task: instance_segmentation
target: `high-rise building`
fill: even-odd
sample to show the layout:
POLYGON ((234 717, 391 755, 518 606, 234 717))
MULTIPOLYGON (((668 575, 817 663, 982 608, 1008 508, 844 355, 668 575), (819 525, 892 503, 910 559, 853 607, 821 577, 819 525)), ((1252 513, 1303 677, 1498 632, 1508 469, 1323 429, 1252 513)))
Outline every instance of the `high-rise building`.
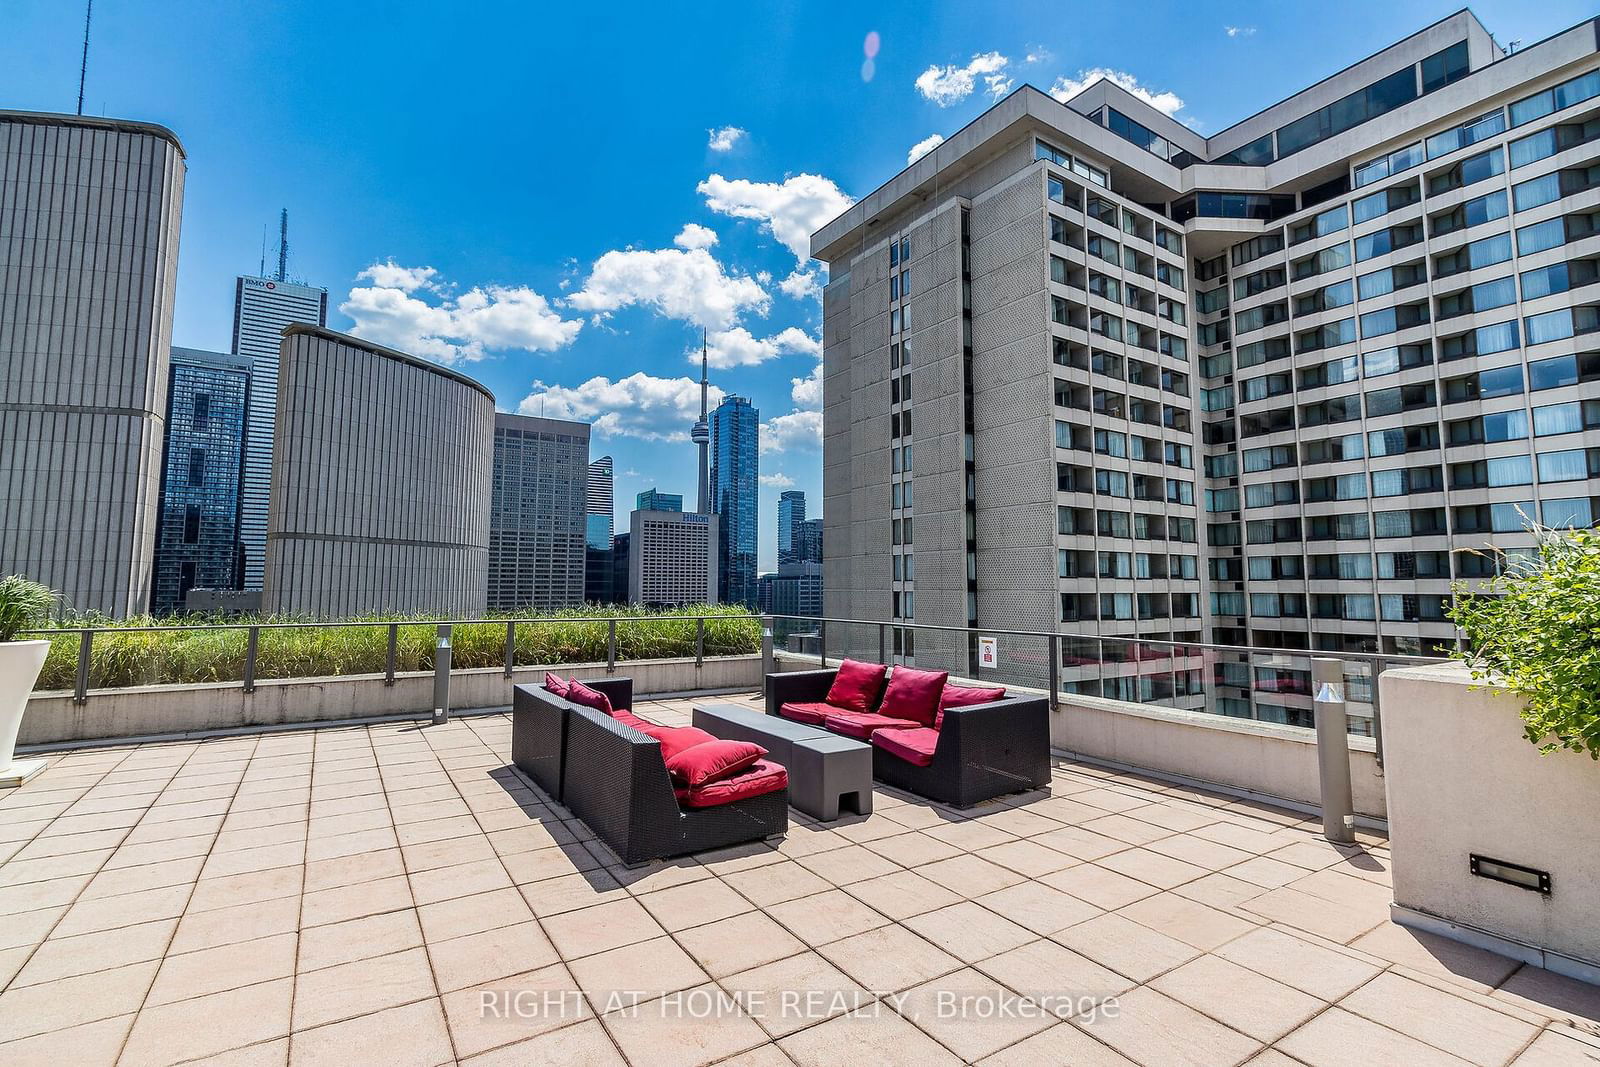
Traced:
POLYGON ((717 549, 720 516, 694 513, 634 510, 631 514, 628 544, 628 599, 630 603, 656 608, 717 602, 719 557, 717 549))
POLYGON ((434 363, 320 327, 291 324, 283 339, 265 576, 262 600, 266 612, 332 618, 394 613, 475 618, 485 610, 494 455, 494 397, 480 383, 434 363))
POLYGON ((614 537, 612 549, 608 555, 609 568, 606 603, 627 603, 630 589, 630 550, 631 532, 621 532, 614 537))
POLYGON ((614 466, 612 456, 604 456, 588 464, 586 490, 586 543, 590 549, 607 550, 611 549, 614 530, 614 466))
POLYGON ((821 563, 793 562, 780 565, 778 573, 770 576, 769 606, 762 609, 776 615, 811 619, 822 615, 823 576, 821 563))
POLYGON ((239 532, 243 446, 249 390, 251 361, 245 357, 173 347, 171 353, 159 515, 150 609, 160 616, 184 610, 189 589, 238 590, 242 574, 239 532))
POLYGON ((682 511, 684 502, 682 495, 666 493, 654 488, 639 492, 636 496, 636 509, 644 511, 682 511))
POLYGON ((586 494, 590 432, 589 424, 498 412, 494 416, 494 472, 489 530, 488 609, 495 611, 552 611, 584 603, 586 574, 586 494))
POLYGON ((148 610, 156 535, 178 243, 186 166, 183 150, 173 132, 152 123, 0 110, 0 574, 19 573, 61 592, 67 609, 123 617, 148 610))
POLYGON ((817 563, 823 562, 823 518, 816 517, 798 524, 796 539, 796 562, 817 563))
POLYGON ((240 540, 244 551, 244 589, 262 589, 277 405, 279 357, 284 328, 294 323, 326 325, 327 290, 289 282, 281 277, 239 276, 236 280, 232 351, 251 360, 252 383, 246 434, 240 540))
POLYGON ((804 492, 799 490, 787 490, 780 494, 777 511, 777 559, 779 564, 796 562, 800 559, 801 543, 800 537, 806 517, 806 497, 804 492))
POLYGON ((759 413, 746 398, 730 394, 710 415, 711 463, 709 474, 713 509, 719 518, 718 590, 720 602, 744 604, 754 610, 757 606, 756 570, 759 505, 758 435, 759 413))
POLYGON ((1496 559, 1464 549, 1530 550, 1522 514, 1557 525, 1593 523, 1600 512, 1600 257, 1594 190, 1600 182, 1600 57, 1594 20, 1507 55, 1470 12, 1461 11, 1208 138, 1104 80, 1063 104, 1024 86, 814 235, 811 251, 832 268, 824 299, 824 476, 829 535, 824 596, 827 615, 892 621, 898 654, 959 669, 970 664, 968 641, 911 624, 1060 631, 1063 687, 1288 722, 1310 721, 1309 650, 1415 653, 1453 642, 1450 581, 1484 578, 1496 559), (1140 638, 1246 644, 1283 650, 1251 661, 1173 654, 1140 638))

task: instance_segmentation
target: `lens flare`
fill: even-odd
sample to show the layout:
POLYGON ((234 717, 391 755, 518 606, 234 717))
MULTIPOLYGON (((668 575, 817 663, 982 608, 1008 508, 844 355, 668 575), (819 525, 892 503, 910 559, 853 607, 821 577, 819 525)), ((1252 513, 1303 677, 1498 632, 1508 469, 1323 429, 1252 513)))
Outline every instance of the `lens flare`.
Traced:
POLYGON ((868 60, 872 60, 876 58, 880 48, 881 40, 878 31, 874 30, 868 32, 864 40, 863 50, 865 55, 868 60))

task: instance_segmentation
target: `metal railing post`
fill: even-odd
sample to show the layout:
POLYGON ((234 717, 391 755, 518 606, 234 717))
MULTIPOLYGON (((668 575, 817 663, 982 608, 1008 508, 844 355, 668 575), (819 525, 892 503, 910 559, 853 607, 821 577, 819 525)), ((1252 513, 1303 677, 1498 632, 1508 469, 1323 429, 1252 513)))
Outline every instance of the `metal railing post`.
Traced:
POLYGON ((435 649, 433 715, 432 720, 435 725, 447 723, 449 716, 449 691, 452 650, 451 642, 452 626, 448 624, 442 624, 437 627, 435 649))
POLYGON ((696 618, 696 629, 695 656, 697 669, 703 667, 704 655, 705 629, 705 618, 701 616, 696 618))
POLYGON ((615 673, 616 667, 616 655, 617 645, 616 640, 617 620, 613 618, 608 621, 607 654, 607 673, 615 673))
POLYGON ((1053 634, 1048 639, 1048 646, 1049 666, 1048 670, 1049 688, 1049 699, 1051 710, 1057 712, 1060 708, 1060 669, 1061 665, 1060 642, 1059 636, 1053 634))
POLYGON ((1353 805, 1348 736, 1348 722, 1344 690, 1344 669, 1342 660, 1316 656, 1312 661, 1312 679, 1323 826, 1325 839, 1335 843, 1354 843, 1353 805))
POLYGON ((398 646, 398 625, 391 623, 388 627, 385 675, 384 686, 393 686, 395 682, 398 646))
POLYGON ((513 677, 515 662, 515 644, 516 624, 515 620, 508 620, 506 626, 506 634, 504 658, 504 674, 507 679, 513 677))
POLYGON ((825 669, 827 660, 826 655, 827 641, 826 637, 827 631, 827 623, 825 618, 819 621, 819 667, 825 669))
POLYGON ((74 698, 75 705, 86 705, 90 678, 90 667, 92 656, 93 630, 86 629, 81 632, 77 659, 74 698))
POLYGON ((1369 669, 1371 692, 1372 718, 1372 732, 1375 748, 1375 761, 1380 774, 1384 769, 1384 749, 1381 722, 1380 693, 1379 677, 1383 668, 1383 661, 1375 660, 1370 663, 1369 669))
POLYGON ((243 692, 252 694, 257 686, 255 685, 260 631, 258 626, 248 627, 247 645, 243 676, 243 692))
POLYGON ((763 690, 765 691, 766 678, 775 672, 775 660, 773 620, 770 616, 762 616, 760 620, 761 630, 761 667, 763 679, 763 690))
POLYGON ((886 639, 887 624, 881 621, 877 624, 878 638, 878 663, 888 663, 886 639))

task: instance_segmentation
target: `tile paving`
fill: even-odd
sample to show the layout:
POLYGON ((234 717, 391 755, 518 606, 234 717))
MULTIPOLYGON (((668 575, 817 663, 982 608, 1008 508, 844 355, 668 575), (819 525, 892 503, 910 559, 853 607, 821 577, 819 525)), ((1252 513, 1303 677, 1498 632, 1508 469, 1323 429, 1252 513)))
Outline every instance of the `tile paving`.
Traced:
MULTIPOLYGON (((45 774, 0 798, 0 1046, 6 1064, 308 1063, 465 1064, 1036 1064, 1439 1064, 1600 1065, 1600 989, 1390 924, 1386 841, 1337 849, 1302 814, 1060 759, 1051 789, 959 812, 881 788, 873 816, 820 825, 794 813, 786 839, 630 870, 507 764, 510 720, 490 714, 435 727, 389 724, 90 749, 55 755, 45 774)), ((690 701, 658 701, 637 710, 664 723, 686 722, 690 701)))

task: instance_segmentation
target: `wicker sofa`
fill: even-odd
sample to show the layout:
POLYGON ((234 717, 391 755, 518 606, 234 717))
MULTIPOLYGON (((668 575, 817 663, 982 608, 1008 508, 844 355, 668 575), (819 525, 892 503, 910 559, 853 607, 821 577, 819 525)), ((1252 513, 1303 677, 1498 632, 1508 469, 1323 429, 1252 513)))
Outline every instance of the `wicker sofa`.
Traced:
MULTIPOLYGON (((660 740, 600 711, 572 703, 538 686, 516 686, 513 711, 513 763, 579 818, 629 866, 759 840, 787 832, 787 786, 753 796, 723 800, 714 796, 692 799, 675 786, 663 759, 660 740)), ((618 710, 632 708, 632 679, 618 678, 584 684, 605 694, 618 710)), ((782 768, 762 762, 752 769, 751 774, 782 774, 782 768)))
MULTIPOLYGON (((964 808, 998 796, 1044 787, 1051 778, 1048 701, 1043 697, 1005 697, 990 702, 945 708, 937 729, 866 725, 873 751, 873 773, 876 780, 926 798, 964 808)), ((838 673, 835 669, 772 673, 765 677, 766 713, 795 719, 796 713, 784 714, 785 705, 822 705, 838 673)), ((823 721, 820 727, 859 737, 861 720, 872 717, 857 715, 835 723, 823 721)))

